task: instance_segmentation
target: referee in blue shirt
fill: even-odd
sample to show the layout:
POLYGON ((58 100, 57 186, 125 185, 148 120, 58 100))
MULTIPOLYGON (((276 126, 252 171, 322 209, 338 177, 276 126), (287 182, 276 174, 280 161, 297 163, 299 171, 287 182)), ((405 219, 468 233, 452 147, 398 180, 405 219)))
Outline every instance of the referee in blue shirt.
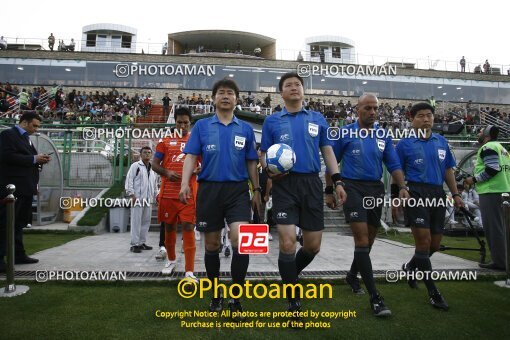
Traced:
MULTIPOLYGON (((416 269, 424 273, 432 270, 430 257, 440 246, 444 225, 446 209, 446 197, 442 186, 445 181, 452 194, 456 207, 465 206, 458 191, 454 173, 456 163, 445 138, 431 131, 434 120, 434 107, 427 103, 418 103, 413 106, 410 111, 412 118, 412 128, 417 132, 415 137, 402 139, 397 145, 396 149, 405 174, 411 198, 415 200, 416 204, 404 206, 407 226, 411 226, 415 242, 415 254, 411 260, 403 265, 403 270, 412 271, 416 269), (427 206, 425 199, 437 201, 436 206, 427 206)), ((429 301, 435 307, 447 311, 449 307, 430 277, 424 276, 424 281, 430 297, 429 301)), ((410 280, 409 285, 413 288, 417 287, 415 280, 410 280)))
MULTIPOLYGON (((321 169, 319 150, 321 151, 327 168, 335 184, 340 180, 337 163, 327 135, 327 122, 321 113, 304 109, 302 105, 304 97, 303 80, 297 73, 285 73, 279 81, 279 89, 285 104, 283 110, 266 118, 263 125, 260 151, 262 165, 272 179, 273 219, 277 225, 279 236, 279 253, 278 264, 283 283, 296 283, 299 275, 304 268, 309 265, 319 251, 324 227, 324 197, 322 193, 322 182, 319 176, 321 169), (277 143, 284 143, 292 147, 296 155, 296 163, 289 173, 284 175, 275 175, 268 170, 265 161, 265 155, 270 146, 277 143), (303 247, 296 253, 296 224, 303 230, 303 247)), ((299 297, 293 296, 290 289, 286 292, 289 303, 289 311, 293 312, 301 310, 301 303, 299 297)), ((336 191, 341 200, 345 200, 345 192, 339 184, 336 191)))
MULTIPOLYGON (((341 175, 348 198, 343 207, 346 220, 350 225, 355 242, 354 258, 346 279, 355 294, 363 294, 357 275, 359 271, 370 296, 370 304, 375 316, 388 316, 392 313, 385 305, 382 297, 376 290, 371 261, 369 254, 375 239, 380 222, 383 204, 375 201, 385 197, 384 185, 381 181, 383 173, 383 163, 394 179, 402 188, 401 197, 407 198, 408 194, 405 188, 404 176, 391 137, 386 130, 373 123, 377 120, 378 100, 374 94, 363 94, 358 100, 357 108, 358 120, 354 123, 340 129, 333 147, 337 161, 341 161, 341 175)), ((336 207, 331 180, 326 177, 326 203, 331 209, 336 207)))
MULTIPOLYGON (((254 189, 254 203, 260 212, 260 190, 257 169, 258 158, 254 131, 250 125, 238 119, 233 113, 236 102, 239 97, 239 88, 233 80, 223 79, 214 84, 212 94, 216 107, 216 114, 212 117, 198 121, 192 130, 183 152, 187 155, 184 162, 181 186, 179 197, 182 202, 186 203, 191 194, 189 183, 198 156, 202 157, 202 169, 198 176, 199 187, 196 202, 196 229, 205 233, 205 255, 204 260, 208 278, 212 281, 219 277, 220 263, 219 257, 221 232, 226 220, 231 230, 230 236, 233 247, 231 266, 232 282, 243 286, 249 263, 249 256, 239 254, 237 249, 239 225, 249 223, 251 216, 251 210, 248 177, 251 181, 254 189)), ((210 311, 221 311, 223 307, 223 297, 212 298, 210 311)), ((242 307, 238 299, 230 299, 229 304, 231 313, 242 311, 242 307)), ((239 295, 237 290, 233 295, 239 295)))

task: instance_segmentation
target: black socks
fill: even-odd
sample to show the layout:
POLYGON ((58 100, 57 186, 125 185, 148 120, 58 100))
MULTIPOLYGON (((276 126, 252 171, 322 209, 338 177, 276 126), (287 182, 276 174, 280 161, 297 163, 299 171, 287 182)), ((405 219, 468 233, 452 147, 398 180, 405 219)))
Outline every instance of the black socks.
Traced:
MULTIPOLYGON (((231 263, 231 271, 232 283, 243 285, 246 275, 249 264, 249 255, 245 254, 239 254, 237 246, 232 248, 233 253, 231 263)), ((233 295, 236 296, 239 294, 239 287, 233 287, 232 290, 233 295)))
POLYGON ((214 278, 219 278, 220 267, 219 250, 220 249, 213 251, 209 251, 206 249, 204 257, 204 261, 206 269, 208 279, 212 282, 214 281, 214 278))
MULTIPOLYGON (((283 284, 294 284, 297 282, 296 259, 295 254, 285 254, 280 251, 278 261, 278 265, 283 284)), ((292 290, 290 287, 287 287, 286 292, 287 297, 290 301, 292 298, 291 294, 292 290)))
MULTIPOLYGON (((358 268, 355 259, 353 259, 350 270, 349 269, 349 274, 353 276, 357 276, 358 270, 358 268)), ((372 246, 369 246, 369 253, 371 252, 372 246)))
POLYGON ((372 266, 369 254, 371 248, 367 247, 355 247, 354 256, 354 260, 358 268, 364 283, 371 297, 378 295, 375 287, 375 283, 372 270, 372 266))
POLYGON ((316 253, 311 253, 304 249, 306 248, 301 247, 297 253, 295 258, 296 268, 296 275, 298 276, 302 271, 305 268, 311 263, 316 255, 316 253))
POLYGON ((429 272, 429 276, 432 269, 429 254, 428 252, 423 252, 415 251, 414 259, 416 266, 419 271, 424 272, 424 278, 423 280, 429 292, 430 293, 436 290, 435 284, 434 283, 431 278, 426 276, 425 272, 429 272))

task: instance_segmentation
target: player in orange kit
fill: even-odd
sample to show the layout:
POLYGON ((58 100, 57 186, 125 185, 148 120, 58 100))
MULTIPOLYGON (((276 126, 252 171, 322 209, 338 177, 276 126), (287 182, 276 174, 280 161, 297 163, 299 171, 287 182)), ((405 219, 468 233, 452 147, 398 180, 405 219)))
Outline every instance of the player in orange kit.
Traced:
POLYGON ((167 261, 162 271, 163 274, 171 274, 175 268, 176 264, 176 252, 175 252, 177 224, 182 224, 183 232, 183 246, 185 258, 185 276, 197 280, 193 273, 196 248, 194 226, 195 228, 195 195, 197 187, 196 176, 193 174, 190 184, 193 190, 194 194, 186 206, 179 201, 179 193, 181 185, 181 178, 183 163, 186 155, 182 152, 187 141, 188 141, 191 122, 191 114, 188 108, 182 107, 175 111, 175 121, 176 126, 174 132, 171 137, 164 138, 156 147, 156 152, 152 161, 152 167, 155 172, 161 175, 162 181, 159 195, 158 220, 165 223, 165 245, 167 252, 167 261), (182 132, 182 137, 178 135, 182 132))

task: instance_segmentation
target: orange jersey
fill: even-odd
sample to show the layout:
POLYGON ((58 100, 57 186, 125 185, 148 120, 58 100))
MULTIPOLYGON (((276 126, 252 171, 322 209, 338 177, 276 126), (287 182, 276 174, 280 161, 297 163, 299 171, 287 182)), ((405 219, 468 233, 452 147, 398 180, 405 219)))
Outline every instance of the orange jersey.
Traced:
MULTIPOLYGON (((162 163, 161 162, 162 167, 168 170, 177 172, 178 174, 182 175, 183 164, 186 156, 183 152, 185 145, 189 138, 190 134, 189 133, 181 138, 177 136, 174 138, 164 138, 156 147, 156 152, 155 157, 161 159, 162 163)), ((178 199, 181 186, 181 182, 173 182, 163 175, 160 191, 160 198, 165 198, 178 199)), ((190 186, 194 196, 195 194, 197 185, 196 180, 196 175, 193 174, 190 180, 190 186)))

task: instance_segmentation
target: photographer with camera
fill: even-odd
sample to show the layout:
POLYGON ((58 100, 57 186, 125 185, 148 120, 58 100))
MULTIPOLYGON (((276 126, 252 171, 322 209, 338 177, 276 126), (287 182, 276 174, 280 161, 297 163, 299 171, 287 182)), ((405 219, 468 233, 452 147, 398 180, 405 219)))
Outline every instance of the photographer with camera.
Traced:
POLYGON ((482 268, 497 270, 505 270, 505 230, 501 206, 502 202, 501 193, 510 193, 510 156, 508 152, 497 140, 499 132, 499 128, 493 125, 489 125, 481 130, 477 141, 482 145, 478 151, 474 173, 474 176, 468 177, 465 181, 469 186, 474 184, 479 196, 479 204, 486 237, 492 257, 492 262, 488 264, 478 264, 482 268))

